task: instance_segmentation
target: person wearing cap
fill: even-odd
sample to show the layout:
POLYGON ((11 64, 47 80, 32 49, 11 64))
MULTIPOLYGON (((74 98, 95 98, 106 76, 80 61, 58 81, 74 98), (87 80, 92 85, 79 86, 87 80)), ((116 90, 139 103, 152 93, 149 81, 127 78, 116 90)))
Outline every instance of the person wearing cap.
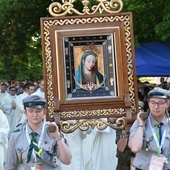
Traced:
POLYGON ((143 114, 145 113, 141 112, 140 111, 137 115, 137 119, 136 120, 133 124, 130 130, 130 134, 128 146, 129 146, 132 152, 136 153, 136 155, 133 164, 136 168, 136 170, 140 170, 159 169, 167 170, 170 169, 170 136, 169 117, 166 111, 169 105, 169 99, 170 95, 168 90, 165 90, 158 87, 153 88, 148 94, 149 114, 148 118, 143 119, 142 113, 143 114))
POLYGON ((25 109, 24 113, 27 118, 27 123, 20 125, 12 134, 10 138, 8 147, 7 152, 5 166, 5 170, 61 170, 61 162, 68 165, 71 161, 71 154, 59 131, 59 129, 55 122, 43 122, 44 117, 46 113, 45 104, 47 103, 43 97, 36 95, 31 95, 23 99, 24 109, 25 109))

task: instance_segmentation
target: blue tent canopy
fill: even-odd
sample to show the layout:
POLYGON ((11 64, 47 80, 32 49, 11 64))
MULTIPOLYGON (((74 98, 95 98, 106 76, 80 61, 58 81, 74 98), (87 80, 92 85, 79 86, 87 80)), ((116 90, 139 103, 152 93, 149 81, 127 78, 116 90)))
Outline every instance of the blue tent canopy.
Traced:
POLYGON ((140 47, 135 49, 136 63, 136 70, 137 76, 142 77, 146 77, 153 76, 157 77, 166 76, 170 76, 170 46, 166 44, 158 42, 153 42, 155 43, 142 43, 140 47))

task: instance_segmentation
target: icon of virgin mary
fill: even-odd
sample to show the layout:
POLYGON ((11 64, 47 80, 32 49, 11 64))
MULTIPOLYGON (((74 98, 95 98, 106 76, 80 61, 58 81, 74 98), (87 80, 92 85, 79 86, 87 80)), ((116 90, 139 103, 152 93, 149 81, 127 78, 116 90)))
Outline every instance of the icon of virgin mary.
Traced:
POLYGON ((103 85, 103 76, 98 70, 97 58, 97 54, 95 52, 91 51, 85 51, 82 56, 81 58, 79 67, 75 75, 76 84, 79 84, 79 86, 84 87, 86 87, 82 85, 87 85, 94 86, 98 85, 102 83, 103 85))

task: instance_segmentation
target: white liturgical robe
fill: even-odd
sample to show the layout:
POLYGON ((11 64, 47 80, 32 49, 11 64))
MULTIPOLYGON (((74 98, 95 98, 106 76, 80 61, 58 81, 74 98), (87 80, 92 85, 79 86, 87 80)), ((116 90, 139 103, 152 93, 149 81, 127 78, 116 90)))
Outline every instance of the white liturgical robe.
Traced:
POLYGON ((7 118, 3 112, 2 111, 1 109, 0 111, 0 170, 4 170, 4 167, 3 167, 6 155, 6 151, 8 142, 8 133, 10 129, 7 118))
POLYGON ((116 131, 112 129, 109 127, 108 127, 104 130, 99 130, 96 128, 93 129, 90 134, 87 134, 87 137, 84 139, 83 144, 84 163, 84 166, 85 170, 116 170, 117 162, 116 153, 117 147, 115 143, 116 135, 116 131))

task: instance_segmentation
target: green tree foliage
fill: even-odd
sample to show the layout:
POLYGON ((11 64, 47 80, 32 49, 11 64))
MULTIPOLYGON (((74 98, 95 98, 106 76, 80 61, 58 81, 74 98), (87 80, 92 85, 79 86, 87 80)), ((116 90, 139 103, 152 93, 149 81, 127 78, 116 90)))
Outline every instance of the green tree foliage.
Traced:
POLYGON ((28 78, 33 79, 42 77, 42 62, 41 49, 40 28, 40 17, 48 16, 47 8, 51 2, 45 2, 41 0, 34 0, 30 1, 26 0, 0 0, 0 67, 0 80, 15 80, 17 79, 24 80, 28 78))
MULTIPOLYGON (((29 78, 32 79, 40 79, 43 73, 42 70, 41 40, 40 31, 40 18, 43 17, 49 16, 48 9, 49 5, 54 1, 52 0, 34 0, 30 1, 26 0, 0 0, 0 74, 0 80, 8 80, 17 79, 24 80, 29 78)), ((170 0, 123 0, 124 4, 123 12, 133 12, 134 34, 136 47, 142 42, 147 42, 160 41, 165 42, 170 44, 170 0)), ((74 7, 80 11, 82 8, 82 0, 78 0, 74 3, 74 7)), ((90 0, 89 6, 99 3, 96 0, 90 0)), ((57 0, 57 2, 62 2, 61 0, 57 0)))
POLYGON ((124 0, 124 11, 131 11, 133 14, 134 29, 135 43, 137 47, 141 42, 148 42, 161 41, 170 44, 170 21, 169 23, 170 15, 170 1, 168 0, 143 0, 145 1, 139 0, 124 0))

